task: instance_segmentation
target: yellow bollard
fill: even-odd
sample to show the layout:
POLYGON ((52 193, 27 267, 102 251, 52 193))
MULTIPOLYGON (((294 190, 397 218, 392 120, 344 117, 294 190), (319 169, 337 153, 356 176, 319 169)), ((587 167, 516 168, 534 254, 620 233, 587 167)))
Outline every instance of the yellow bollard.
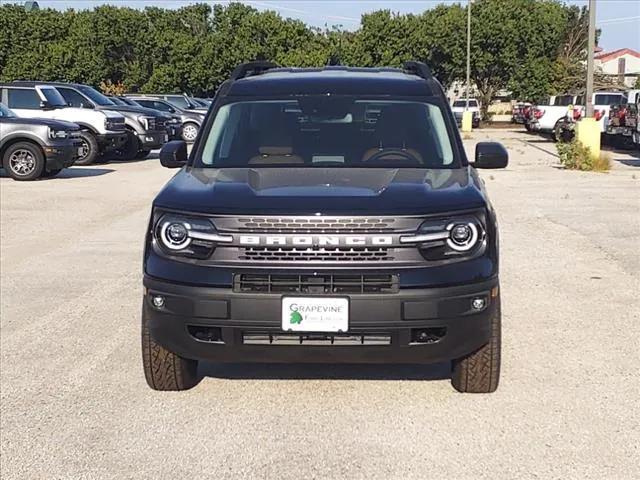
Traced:
POLYGON ((472 130, 472 121, 473 113, 470 111, 465 111, 463 112, 461 128, 462 132, 471 132, 472 130))
POLYGON ((576 138, 585 146, 589 147, 593 158, 596 159, 600 157, 601 145, 601 130, 599 122, 592 118, 584 118, 576 123, 576 138))

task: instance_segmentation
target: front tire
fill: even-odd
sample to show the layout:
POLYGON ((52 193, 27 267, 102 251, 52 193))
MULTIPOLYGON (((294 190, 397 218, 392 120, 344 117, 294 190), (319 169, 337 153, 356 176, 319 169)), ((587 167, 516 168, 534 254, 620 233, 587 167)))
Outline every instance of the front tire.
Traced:
POLYGON ((44 155, 40 147, 29 142, 19 142, 12 145, 6 150, 2 159, 2 163, 3 167, 11 178, 18 181, 29 181, 38 179, 44 170, 45 166, 44 155))
POLYGON ((159 345, 153 340, 143 308, 142 327, 142 349, 143 365, 146 381, 150 388, 160 391, 178 391, 190 389, 195 386, 198 382, 197 368, 198 362, 194 360, 183 358, 159 345))
POLYGON ((493 393, 497 388, 499 383, 501 356, 501 318, 500 297, 496 297, 495 301, 497 305, 491 317, 491 336, 489 342, 479 349, 463 358, 454 360, 451 382, 453 386, 457 391, 465 393, 493 393))
POLYGON ((91 132, 86 131, 82 131, 78 134, 82 143, 82 151, 80 155, 76 160, 74 164, 82 166, 91 165, 96 159, 99 153, 99 149, 97 141, 95 137, 91 132))

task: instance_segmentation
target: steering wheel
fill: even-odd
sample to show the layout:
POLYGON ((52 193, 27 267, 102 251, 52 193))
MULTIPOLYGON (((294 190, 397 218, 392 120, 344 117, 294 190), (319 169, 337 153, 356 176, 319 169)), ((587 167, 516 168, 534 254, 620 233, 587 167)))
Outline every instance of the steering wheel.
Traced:
POLYGON ((405 150, 397 148, 386 148, 381 150, 374 154, 365 161, 365 163, 376 162, 380 162, 384 161, 385 157, 394 156, 398 156, 402 157, 401 160, 405 160, 411 163, 422 165, 422 162, 415 156, 409 152, 405 150))

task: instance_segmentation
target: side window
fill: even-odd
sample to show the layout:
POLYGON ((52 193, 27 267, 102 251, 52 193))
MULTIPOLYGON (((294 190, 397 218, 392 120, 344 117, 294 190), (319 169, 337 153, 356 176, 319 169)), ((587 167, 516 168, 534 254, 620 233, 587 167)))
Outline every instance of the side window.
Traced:
POLYGON ((189 105, 187 101, 184 97, 180 96, 169 96, 165 98, 168 102, 180 108, 189 108, 189 105))
POLYGON ((77 92, 72 89, 60 87, 57 87, 58 90, 68 104, 69 104, 73 107, 80 108, 87 105, 90 105, 90 102, 77 92))
POLYGON ((8 107, 15 109, 33 109, 35 110, 40 109, 41 100, 35 89, 26 89, 8 88, 8 107))
POLYGON ((170 107, 170 106, 163 102, 154 101, 153 104, 152 108, 162 111, 167 112, 173 112, 173 108, 170 107))

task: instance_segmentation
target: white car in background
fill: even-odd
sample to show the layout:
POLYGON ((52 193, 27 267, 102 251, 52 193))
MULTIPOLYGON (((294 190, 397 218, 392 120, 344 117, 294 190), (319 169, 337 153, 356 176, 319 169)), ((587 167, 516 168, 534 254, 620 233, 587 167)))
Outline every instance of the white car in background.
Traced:
MULTIPOLYGON (((459 99, 452 102, 451 108, 457 123, 460 126, 462 122, 463 113, 467 108, 467 99, 459 99)), ((468 99, 468 109, 472 114, 472 127, 476 129, 479 125, 480 119, 480 109, 478 101, 475 99, 468 99)))
POLYGON ((0 88, 0 101, 6 105, 20 117, 27 118, 40 118, 62 120, 78 124, 82 128, 79 134, 82 145, 82 152, 75 162, 76 165, 87 165, 93 163, 99 154, 119 148, 126 142, 127 137, 124 116, 116 112, 86 108, 79 108, 69 107, 67 103, 57 90, 51 86, 26 86, 10 83, 1 83, 0 88))

